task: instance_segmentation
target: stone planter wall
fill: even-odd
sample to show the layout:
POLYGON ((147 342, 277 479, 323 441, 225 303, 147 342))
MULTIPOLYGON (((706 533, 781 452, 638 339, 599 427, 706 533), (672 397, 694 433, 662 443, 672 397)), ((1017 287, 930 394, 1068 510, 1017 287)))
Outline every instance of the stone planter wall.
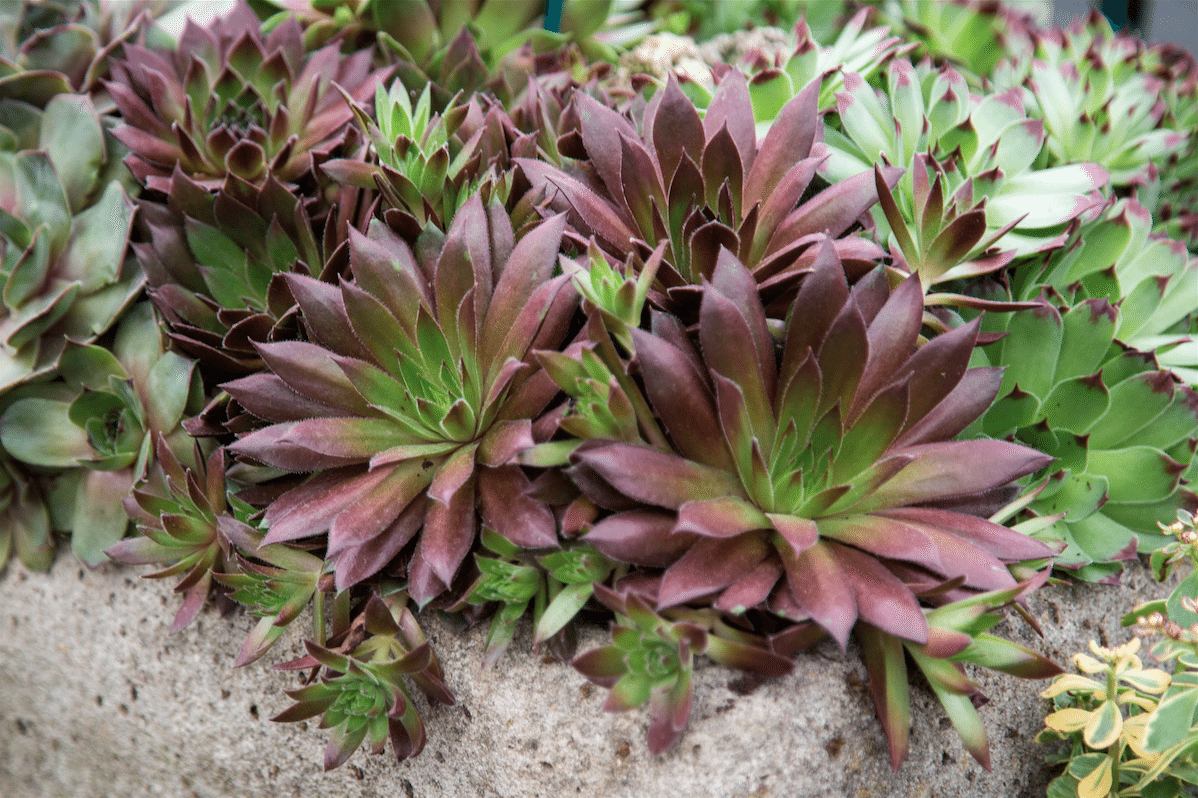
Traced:
MULTIPOLYGON (((827 643, 800 657, 792 676, 762 683, 716 665, 700 666, 690 730, 678 748, 656 759, 646 750, 647 711, 615 715, 600 712, 606 694, 567 666, 530 655, 527 628, 493 670, 479 670, 485 627, 457 638, 435 618, 422 618, 459 702, 454 708, 422 708, 429 739, 424 754, 407 763, 358 751, 345 767, 327 774, 320 768, 327 735, 308 724, 273 724, 268 719, 290 704, 280 689, 296 685, 299 676, 272 671, 262 662, 237 670, 230 668, 251 619, 239 613, 224 619, 209 609, 177 636, 166 634, 179 600, 166 584, 140 579, 137 570, 107 566, 90 573, 65 554, 47 576, 11 564, 0 584, 0 795, 10 798, 130 796, 272 797, 531 798, 672 796, 738 798, 773 796, 1036 798, 1052 775, 1043 764, 1044 749, 1031 741, 1043 724, 1039 691, 1044 685, 980 671, 976 674, 992 702, 980 711, 992 741, 993 770, 988 774, 970 758, 929 690, 913 685, 912 753, 898 774, 892 774, 859 662, 827 643)), ((1092 638, 1114 645, 1128 638, 1118 621, 1137 596, 1165 595, 1141 567, 1132 568, 1122 589, 1087 586, 1048 587, 1030 601, 1047 634, 1041 641, 1017 618, 997 629, 1065 663, 1092 638)), ((298 637, 287 637, 273 663, 298 655, 298 637)), ((580 651, 601 643, 606 632, 588 631, 580 651)))

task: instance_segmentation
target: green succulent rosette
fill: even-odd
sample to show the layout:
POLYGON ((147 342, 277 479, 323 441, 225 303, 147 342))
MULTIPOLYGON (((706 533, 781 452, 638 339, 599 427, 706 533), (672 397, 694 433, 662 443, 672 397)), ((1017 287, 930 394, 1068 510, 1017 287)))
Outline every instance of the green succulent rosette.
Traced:
POLYGON ((1118 308, 1118 322, 1113 335, 1123 344, 1143 352, 1152 352, 1160 366, 1170 369, 1186 384, 1198 387, 1198 305, 1198 258, 1186 250, 1183 243, 1153 232, 1153 220, 1147 209, 1131 198, 1114 203, 1099 219, 1079 226, 1065 245, 1041 260, 1030 260, 1022 263, 1009 275, 1015 299, 1033 300, 1047 287, 1070 306, 1089 298, 1103 298, 1118 308))
POLYGON ((617 616, 611 630, 613 643, 584 653, 573 660, 572 666, 594 683, 611 690, 603 711, 624 712, 649 703, 651 718, 647 738, 650 752, 661 755, 679 742, 688 724, 693 697, 693 675, 695 656, 704 655, 719 663, 771 677, 784 676, 794 668, 791 660, 770 650, 767 640, 731 627, 710 611, 679 610, 658 614, 645 599, 635 594, 622 595, 602 585, 595 585, 596 597, 617 616))
POLYGON ((169 5, 168 0, 13 0, 0 6, 0 98, 18 99, 42 108, 54 95, 78 93, 92 95, 106 112, 112 101, 104 96, 101 79, 107 77, 109 58, 137 33, 143 20, 159 14, 169 5))
MULTIPOLYGON (((794 49, 788 57, 769 60, 759 54, 743 58, 735 67, 746 72, 758 135, 763 137, 784 106, 805 87, 814 81, 820 81, 818 106, 821 111, 835 108, 835 93, 843 89, 844 74, 855 73, 868 80, 891 60, 914 48, 915 44, 904 44, 900 37, 892 35, 889 26, 869 27, 870 9, 862 9, 835 32, 835 37, 826 45, 812 33, 810 15, 799 20, 793 27, 794 49)), ((699 108, 706 109, 712 98, 708 85, 689 81, 683 89, 699 108)), ((727 65, 717 64, 712 69, 717 72, 727 71, 727 65)))
POLYGON ((530 350, 560 344, 578 303, 567 275, 553 276, 565 223, 561 216, 546 220, 516 240, 508 215, 496 204, 485 207, 476 195, 459 210, 447 234, 429 226, 414 249, 383 223, 374 220, 367 235, 350 232, 351 279, 336 286, 294 274, 287 278, 311 341, 269 342, 256 346, 271 371, 238 379, 222 386, 239 404, 267 425, 243 433, 229 448, 239 458, 311 477, 274 500, 264 512, 267 545, 327 534, 327 559, 334 561, 335 587, 343 590, 373 576, 398 556, 406 558, 410 593, 422 605, 449 589, 476 541, 482 515, 485 525, 525 548, 555 547, 557 526, 547 506, 530 496, 530 480, 512 460, 515 454, 534 445, 534 423, 557 391, 535 366, 530 350))
POLYGON ((11 458, 0 447, 0 572, 14 555, 30 570, 47 571, 54 560, 54 542, 51 521, 44 499, 44 487, 36 475, 29 473, 27 467, 11 458))
POLYGON ((1049 164, 1097 163, 1110 172, 1111 184, 1121 187, 1143 183, 1150 178, 1153 161, 1158 163, 1185 147, 1190 132, 1161 125, 1167 107, 1161 96, 1165 81, 1141 68, 1144 45, 1134 36, 1114 33, 1105 17, 1093 11, 1084 22, 1078 19, 1067 29, 1038 32, 1035 51, 1014 60, 995 76, 997 86, 1018 86, 1030 116, 1043 120, 1047 136, 1046 149, 1049 164))
POLYGON ((51 99, 44 110, 12 99, 0 99, 0 276, 4 280, 0 308, 0 391, 52 373, 68 342, 87 343, 106 331, 140 291, 144 280, 127 250, 134 210, 126 188, 130 177, 119 161, 122 150, 86 96, 61 94, 51 99))
POLYGON ((1087 581, 1116 581, 1123 561, 1164 544, 1157 522, 1171 522, 1178 510, 1198 508, 1198 496, 1186 485, 1198 475, 1194 449, 1198 433, 1198 393, 1179 383, 1173 373, 1160 369, 1152 355, 1129 349, 1115 341, 1122 311, 1102 297, 1082 300, 1071 307, 1043 302, 1038 309, 985 316, 982 329, 989 333, 1007 333, 1003 339, 977 351, 976 364, 1005 367, 998 401, 963 434, 1013 438, 1037 448, 1057 459, 1032 477, 1033 484, 1044 483, 1027 510, 1043 519, 1044 526, 1035 536, 1067 544, 1054 563, 1087 581))
MULTIPOLYGON (((550 208, 564 212, 581 241, 591 237, 617 263, 634 254, 646 262, 657 247, 664 247, 651 290, 654 305, 682 312, 696 304, 698 286, 712 275, 722 248, 734 252, 753 273, 768 307, 777 315, 784 313, 800 275, 811 268, 818 240, 830 236, 845 268, 855 277, 869 271, 884 253, 872 241, 846 233, 878 200, 873 171, 819 189, 815 173, 821 161, 811 150, 816 135, 818 83, 811 83, 787 104, 762 142, 757 142, 748 82, 738 71, 726 74, 702 119, 673 76, 647 102, 640 125, 579 91, 574 97, 586 159, 564 159, 561 167, 523 157, 515 160, 534 187, 551 195, 550 208)), ((899 169, 886 168, 882 175, 888 188, 898 180, 899 169)))
MULTIPOLYGON (((1076 163, 1045 169, 1040 159, 1046 140, 1043 123, 1028 114, 1017 90, 979 95, 972 93, 965 78, 950 66, 935 68, 927 60, 915 66, 903 59, 894 59, 887 68, 884 89, 874 89, 859 76, 846 74, 845 91, 837 94, 837 118, 823 127, 823 142, 815 153, 828 156, 820 168, 820 176, 833 183, 858 175, 882 163, 908 168, 897 187, 895 202, 907 225, 921 225, 926 214, 917 212, 924 196, 916 194, 912 167, 915 156, 926 154, 942 165, 945 198, 966 191, 971 201, 963 207, 985 200, 985 236, 988 240, 1005 230, 997 245, 1019 256, 1050 250, 1063 243, 1068 222, 1098 211, 1106 201, 1101 192, 1108 180, 1107 170, 1093 163, 1076 163)), ((881 237, 888 235, 890 226, 880 209, 873 215, 881 237)))
POLYGON ((140 303, 120 322, 110 351, 98 345, 70 345, 62 359, 59 381, 37 385, 38 394, 14 401, 0 418, 0 442, 13 458, 39 468, 61 470, 51 502, 56 530, 71 531, 73 551, 91 567, 105 561, 104 551, 123 537, 130 522, 122 502, 146 475, 154 459, 155 441, 163 437, 179 462, 195 467, 192 441, 181 428, 181 420, 198 412, 203 406, 202 389, 192 361, 164 349, 158 321, 148 303, 140 303))
POLYGON ((426 739, 424 725, 409 694, 407 680, 415 682, 431 701, 450 706, 456 701, 444 684, 441 667, 410 610, 393 596, 386 599, 373 595, 360 615, 362 632, 356 645, 348 641, 340 646, 342 652, 305 640, 308 656, 286 667, 319 667, 325 672, 318 682, 286 693, 297 703, 272 719, 277 722, 295 722, 321 715, 320 728, 333 730, 324 758, 324 767, 327 771, 343 764, 363 742, 368 740, 372 753, 380 754, 389 738, 396 758, 401 761, 420 754, 426 739))
POLYGON ((112 80, 105 83, 124 122, 114 132, 131 151, 127 164, 142 185, 165 193, 176 166, 193 179, 215 190, 229 173, 259 185, 269 174, 285 184, 311 179, 316 164, 345 145, 352 115, 341 91, 361 100, 370 96, 382 74, 371 67, 371 53, 364 51, 343 57, 335 43, 313 53, 305 52, 300 27, 293 19, 264 36, 259 21, 245 4, 241 4, 203 29, 188 20, 175 49, 126 44, 123 59, 111 61, 112 80))
POLYGON ((341 203, 312 202, 270 176, 257 186, 230 176, 215 193, 176 169, 171 178, 165 204, 141 200, 139 224, 146 240, 132 246, 147 279, 148 293, 165 322, 168 335, 180 352, 200 360, 209 375, 218 380, 260 371, 264 365, 253 343, 280 340, 295 340, 301 336, 294 299, 283 275, 289 274, 320 275, 331 281, 348 268, 347 250, 336 255, 349 226, 361 222, 360 191, 348 187, 329 192, 341 203), (313 220, 308 208, 324 215, 313 220))

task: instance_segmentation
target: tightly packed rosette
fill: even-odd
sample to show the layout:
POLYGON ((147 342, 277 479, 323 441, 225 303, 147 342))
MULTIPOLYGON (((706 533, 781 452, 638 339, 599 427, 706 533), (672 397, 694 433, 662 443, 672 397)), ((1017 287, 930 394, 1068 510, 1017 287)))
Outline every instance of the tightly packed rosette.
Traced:
POLYGON ((301 31, 294 19, 282 24, 264 38, 258 20, 246 5, 240 5, 206 29, 188 22, 174 51, 129 44, 124 48, 124 60, 112 62, 113 80, 106 84, 125 123, 114 132, 131 151, 127 166, 144 186, 166 192, 176 164, 191 178, 215 188, 228 173, 258 184, 269 174, 288 184, 311 175, 314 163, 328 156, 343 143, 353 114, 337 86, 359 101, 370 97, 380 74, 373 71, 368 50, 343 57, 335 44, 310 54, 305 53, 301 31))
MULTIPOLYGON (((917 155, 927 153, 944 166, 944 194, 950 197, 967 185, 971 203, 985 199, 985 230, 990 238, 1002 233, 1001 246, 1023 256, 1052 249, 1063 243, 1067 223, 1085 214, 1097 212, 1105 202, 1101 192, 1108 182, 1107 170, 1093 163, 1071 163, 1046 169, 1041 160, 1046 141, 1045 124, 1028 113, 1018 88, 982 96, 971 93, 965 78, 950 66, 935 68, 927 60, 915 66, 903 59, 894 59, 887 68, 885 91, 872 88, 860 76, 849 74, 844 79, 845 91, 837 94, 837 117, 823 128, 827 159, 820 167, 820 175, 829 181, 842 181, 882 163, 909 167, 917 155)), ((920 224, 922 197, 913 184, 914 174, 910 169, 897 186, 896 204, 908 225, 920 224)), ((887 229, 887 219, 879 211, 873 214, 880 231, 887 229)))
MULTIPOLYGON (((621 261, 633 251, 645 257, 664 241, 664 261, 655 278, 659 306, 667 304, 670 290, 686 294, 712 274, 721 246, 732 252, 750 269, 767 299, 791 296, 799 273, 810 266, 820 235, 830 236, 845 266, 858 275, 870 269, 883 252, 874 244, 860 237, 841 237, 878 199, 872 173, 841 181, 801 202, 823 160, 810 154, 816 136, 818 84, 813 82, 784 107, 759 147, 747 81, 739 72, 730 72, 718 87, 703 119, 672 77, 648 102, 640 130, 627 118, 580 92, 574 94, 581 136, 589 161, 566 162, 562 167, 522 158, 516 160, 534 186, 561 193, 549 206, 567 211, 571 226, 583 239, 593 236, 604 250, 621 261)), ((883 169, 889 187, 899 178, 899 169, 883 169)))
POLYGON ((239 438, 230 448, 236 455, 291 472, 315 472, 310 479, 276 499, 266 510, 267 544, 328 533, 327 558, 335 562, 336 585, 340 590, 378 572, 414 540, 408 567, 411 595, 423 604, 447 588, 476 541, 479 511, 489 527, 523 547, 554 546, 556 525, 548 508, 527 495, 528 479, 511 457, 534 444, 533 421, 553 398, 557 387, 538 375, 529 350, 560 345, 578 301, 567 276, 552 277, 565 221, 561 216, 547 220, 515 242, 509 218, 497 205, 485 208, 477 196, 462 206, 445 238, 431 226, 414 251, 384 224, 374 221, 367 236, 351 233, 350 262, 354 280, 336 286, 296 274, 286 277, 311 342, 260 343, 257 348, 270 371, 226 383, 224 389, 249 412, 271 424, 239 438))
POLYGON ((20 101, 0 100, 0 274, 4 281, 0 318, 0 390, 52 373, 68 342, 87 343, 108 329, 140 291, 144 280, 126 251, 135 210, 124 185, 130 178, 119 161, 120 145, 106 129, 89 97, 65 94, 54 97, 43 111, 20 101))
POLYGON ((844 646, 858 618, 906 641, 927 642, 928 627, 911 586, 961 580, 951 594, 1008 588, 1016 583, 1005 565, 1052 555, 1041 542, 968 513, 1005 502, 1012 481, 1047 464, 1049 457, 1022 446, 995 440, 952 441, 993 400, 1001 378, 999 369, 967 369, 978 327, 971 323, 916 348, 923 308, 918 278, 911 278, 889 293, 885 279, 866 279, 850 292, 831 245, 825 242, 789 313, 779 356, 750 272, 725 250, 704 287, 697 342, 671 316, 655 314, 652 332, 631 331, 648 401, 669 438, 669 449, 621 440, 588 439, 573 451, 571 475, 586 496, 612 513, 594 525, 583 539, 616 560, 665 569, 655 592, 661 609, 704 598, 728 613, 762 606, 786 618, 812 621, 844 646))

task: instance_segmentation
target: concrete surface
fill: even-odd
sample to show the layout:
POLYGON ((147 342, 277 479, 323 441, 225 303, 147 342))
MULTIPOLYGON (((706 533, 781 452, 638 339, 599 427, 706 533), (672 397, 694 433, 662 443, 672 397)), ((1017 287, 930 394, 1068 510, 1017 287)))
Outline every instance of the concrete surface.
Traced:
MULTIPOLYGON (((430 737, 423 755, 407 763, 358 751, 345 767, 327 774, 320 770, 326 735, 315 724, 272 724, 268 719, 291 703, 280 691, 298 679, 257 664, 236 671, 230 667, 251 618, 237 614, 223 620, 210 609, 175 637, 166 634, 178 600, 166 584, 140 579, 135 571, 108 565, 90 573, 64 555, 49 575, 30 573, 14 564, 0 582, 0 795, 10 798, 130 796, 359 798, 364 796, 526 798, 673 796, 732 798, 794 797, 1029 798, 1042 795, 1050 777, 1033 737, 1041 726, 1040 683, 980 672, 978 678, 993 701, 981 710, 994 748, 992 774, 973 763, 929 691, 913 687, 912 755, 897 775, 891 773, 859 662, 827 645, 801 657, 792 676, 760 684, 717 665, 700 667, 690 730, 678 748, 657 759, 646 750, 647 710, 614 716, 600 711, 606 691, 592 687, 571 668, 530 655, 527 628, 494 670, 479 670, 484 628, 457 639, 435 617, 424 621, 460 703, 451 708, 422 709, 430 737)), ((1132 591, 1151 597, 1164 592, 1138 567, 1126 579, 1130 591, 1088 586, 1048 588, 1031 602, 1047 633, 1040 649, 1064 662, 1094 636, 1111 645, 1126 639, 1117 617, 1133 603, 1132 591)), ((1032 635, 1022 622, 1006 621, 998 630, 1031 643, 1032 635)), ((300 642, 291 636, 274 662, 295 655, 300 642)), ((591 631, 582 651, 602 641, 602 631, 591 631)))

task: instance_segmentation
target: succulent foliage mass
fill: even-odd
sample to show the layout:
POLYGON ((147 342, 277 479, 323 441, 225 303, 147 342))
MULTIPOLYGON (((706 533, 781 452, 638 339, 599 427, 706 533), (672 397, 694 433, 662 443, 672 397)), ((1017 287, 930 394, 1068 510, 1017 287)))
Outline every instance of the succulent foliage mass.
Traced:
MULTIPOLYGON (((1198 508, 1198 275, 1194 199, 1198 61, 1164 47, 1145 47, 1094 18, 1060 33, 996 3, 856 3, 567 0, 557 32, 533 0, 249 0, 205 26, 188 20, 176 40, 154 21, 162 2, 22 0, 0 13, 0 557, 47 569, 59 534, 90 567, 107 559, 156 567, 148 578, 178 577, 174 632, 196 619, 208 600, 257 618, 235 659, 243 667, 303 637, 302 656, 278 668, 309 671, 276 721, 321 720, 329 769, 362 748, 415 757, 428 739, 413 686, 438 705, 456 699, 415 613, 434 609, 489 628, 482 665, 497 667, 529 617, 535 646, 609 691, 605 711, 648 709, 648 749, 659 755, 685 735, 701 658, 768 677, 789 674, 799 653, 825 639, 861 655, 896 770, 910 747, 910 667, 916 668, 979 763, 990 766, 983 696, 967 665, 1040 680, 1062 673, 1049 659, 990 631, 1051 576, 1117 583, 1122 562, 1144 552, 1162 575, 1193 547, 1183 528, 1198 508), (709 31, 767 20, 781 24, 735 62, 630 78, 616 64, 623 50, 659 31, 709 31), (611 621, 611 643, 576 652, 581 623, 611 621)), ((1151 719, 1194 712, 1194 675, 1145 669, 1131 646, 1076 659, 1082 672, 1053 683, 1047 736, 1071 742, 1061 795, 1137 794, 1139 781, 1183 761, 1192 739, 1151 719)), ((1138 625, 1184 645, 1198 589, 1192 577, 1138 625)))

